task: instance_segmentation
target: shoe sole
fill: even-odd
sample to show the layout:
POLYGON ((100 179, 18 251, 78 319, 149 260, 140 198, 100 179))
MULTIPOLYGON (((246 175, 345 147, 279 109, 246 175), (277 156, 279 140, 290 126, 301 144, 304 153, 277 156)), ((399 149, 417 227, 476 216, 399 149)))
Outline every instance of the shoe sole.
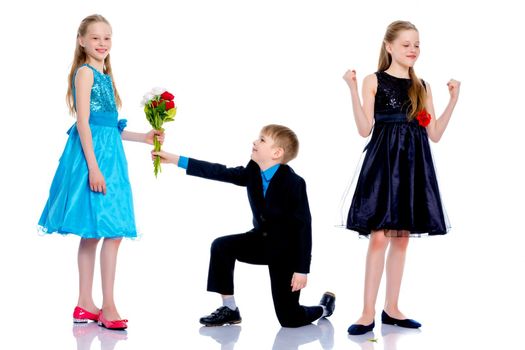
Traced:
POLYGON ((83 319, 79 319, 73 318, 73 323, 88 323, 90 321, 96 322, 99 320, 83 319))
POLYGON ((419 329, 420 327, 421 326, 415 327, 414 325, 414 327, 403 325, 398 324, 400 323, 394 322, 388 322, 382 321, 383 324, 395 326, 402 328, 411 329, 419 329))
POLYGON ((84 319, 73 319, 73 323, 88 323, 88 320, 84 319))
POLYGON ((229 325, 238 324, 242 322, 242 320, 237 320, 239 321, 224 322, 226 323, 218 324, 212 324, 200 322, 202 324, 207 327, 218 327, 226 325, 229 325))
POLYGON ((99 326, 106 329, 111 330, 124 330, 128 328, 126 327, 110 328, 105 326, 102 322, 98 321, 98 326, 99 326))

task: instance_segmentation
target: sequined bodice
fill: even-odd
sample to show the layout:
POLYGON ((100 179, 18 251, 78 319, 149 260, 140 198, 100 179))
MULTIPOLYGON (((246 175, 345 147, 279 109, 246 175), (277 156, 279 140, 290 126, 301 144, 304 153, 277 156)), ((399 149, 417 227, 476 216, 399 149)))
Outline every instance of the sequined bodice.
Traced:
POLYGON ((410 107, 410 101, 408 95, 408 90, 411 84, 411 79, 397 78, 383 71, 375 73, 377 78, 378 83, 375 97, 374 114, 406 114, 410 107))
MULTIPOLYGON (((87 66, 93 71, 94 79, 90 97, 90 112, 116 112, 117 109, 115 101, 112 81, 110 76, 102 73, 93 67, 87 64, 82 66, 87 66)), ((73 91, 74 96, 76 104, 76 93, 74 88, 73 91)))

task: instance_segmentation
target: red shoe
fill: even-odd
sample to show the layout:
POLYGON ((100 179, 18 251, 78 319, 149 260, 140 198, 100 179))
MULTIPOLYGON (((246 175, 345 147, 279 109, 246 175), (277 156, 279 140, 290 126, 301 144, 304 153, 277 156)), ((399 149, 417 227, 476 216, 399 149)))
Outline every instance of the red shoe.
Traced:
POLYGON ((127 324, 128 320, 111 320, 111 321, 104 318, 102 310, 100 310, 100 312, 98 316, 98 325, 108 329, 115 330, 123 330, 127 328, 127 324))
POLYGON ((89 320, 94 321, 98 321, 98 315, 90 312, 78 306, 76 306, 73 313, 73 319, 74 323, 87 323, 89 320))

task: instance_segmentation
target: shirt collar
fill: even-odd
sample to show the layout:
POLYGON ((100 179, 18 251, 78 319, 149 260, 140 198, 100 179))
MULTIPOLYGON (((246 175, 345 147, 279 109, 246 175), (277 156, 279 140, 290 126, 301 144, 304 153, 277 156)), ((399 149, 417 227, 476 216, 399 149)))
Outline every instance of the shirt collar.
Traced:
POLYGON ((261 174, 264 179, 269 182, 273 177, 277 171, 280 165, 281 164, 275 164, 275 165, 263 171, 261 171, 261 174))

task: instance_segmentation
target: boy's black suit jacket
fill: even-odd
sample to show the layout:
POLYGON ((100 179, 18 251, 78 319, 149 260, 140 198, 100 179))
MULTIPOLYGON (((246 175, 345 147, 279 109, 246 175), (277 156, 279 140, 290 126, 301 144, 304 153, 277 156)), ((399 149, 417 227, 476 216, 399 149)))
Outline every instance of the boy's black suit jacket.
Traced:
POLYGON ((261 170, 257 164, 252 160, 244 167, 227 168, 223 165, 189 158, 186 174, 213 180, 221 181, 247 187, 247 193, 253 216, 253 222, 254 228, 245 234, 256 234, 264 237, 264 246, 269 262, 291 270, 290 272, 309 273, 311 258, 312 239, 311 234, 311 216, 307 196, 305 181, 299 176, 287 165, 281 164, 270 182, 265 197, 263 193, 261 170))

